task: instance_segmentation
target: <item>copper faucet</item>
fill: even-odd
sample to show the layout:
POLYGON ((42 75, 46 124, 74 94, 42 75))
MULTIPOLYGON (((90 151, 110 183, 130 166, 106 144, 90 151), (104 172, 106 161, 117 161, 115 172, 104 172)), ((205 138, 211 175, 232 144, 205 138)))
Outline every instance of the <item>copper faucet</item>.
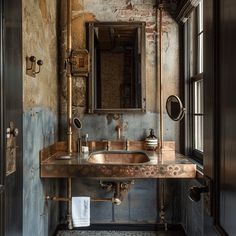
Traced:
POLYGON ((111 147, 111 141, 107 141, 107 151, 110 151, 111 147))
POLYGON ((117 139, 120 140, 121 138, 122 127, 119 125, 116 126, 117 135, 117 139))
POLYGON ((125 147, 126 151, 129 151, 129 148, 130 144, 128 138, 126 141, 126 149, 125 147))

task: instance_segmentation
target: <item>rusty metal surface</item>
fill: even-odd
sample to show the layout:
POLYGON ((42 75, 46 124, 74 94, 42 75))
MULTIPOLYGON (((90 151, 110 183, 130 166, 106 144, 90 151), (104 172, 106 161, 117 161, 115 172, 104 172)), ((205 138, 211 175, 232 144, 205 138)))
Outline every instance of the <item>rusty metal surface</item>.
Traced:
POLYGON ((6 176, 7 176, 15 172, 16 172, 16 138, 14 137, 10 137, 12 138, 7 139, 6 146, 6 176))
POLYGON ((152 151, 146 152, 150 160, 149 162, 143 163, 121 164, 94 164, 88 162, 88 155, 84 154, 79 158, 79 153, 74 152, 72 160, 58 160, 57 158, 66 154, 68 152, 61 150, 62 145, 59 143, 61 145, 58 145, 61 149, 57 151, 57 148, 50 147, 41 151, 41 168, 40 173, 42 178, 66 178, 70 177, 74 178, 78 177, 85 178, 114 179, 125 179, 148 178, 196 178, 196 164, 193 163, 183 155, 179 154, 172 150, 158 151, 156 152, 152 151), (56 151, 54 153, 46 150, 49 149, 56 151), (45 153, 48 157, 42 157, 45 153))
POLYGON ((14 122, 11 121, 9 126, 10 127, 6 129, 6 176, 7 176, 15 172, 16 172, 16 158, 17 154, 16 149, 17 149, 16 140, 16 135, 17 137, 19 132, 18 130, 15 126, 14 122))

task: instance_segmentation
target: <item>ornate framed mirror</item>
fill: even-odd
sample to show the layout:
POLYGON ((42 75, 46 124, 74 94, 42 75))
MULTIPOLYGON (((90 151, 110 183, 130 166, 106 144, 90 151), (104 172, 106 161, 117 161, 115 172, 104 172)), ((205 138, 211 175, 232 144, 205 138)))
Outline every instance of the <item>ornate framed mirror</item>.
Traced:
POLYGON ((87 46, 90 56, 90 61, 91 65, 88 84, 89 95, 88 104, 88 113, 113 113, 136 112, 145 112, 146 108, 145 59, 145 22, 88 22, 87 25, 87 46))

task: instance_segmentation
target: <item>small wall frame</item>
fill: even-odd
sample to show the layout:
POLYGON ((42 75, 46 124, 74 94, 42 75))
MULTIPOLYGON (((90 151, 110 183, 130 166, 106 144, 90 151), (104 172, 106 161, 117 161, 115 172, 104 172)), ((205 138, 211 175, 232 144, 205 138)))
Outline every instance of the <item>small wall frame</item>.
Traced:
POLYGON ((72 50, 71 55, 71 72, 72 76, 77 77, 81 76, 85 76, 87 77, 89 73, 90 67, 89 58, 89 54, 87 50, 85 49, 81 49, 83 50, 72 50))

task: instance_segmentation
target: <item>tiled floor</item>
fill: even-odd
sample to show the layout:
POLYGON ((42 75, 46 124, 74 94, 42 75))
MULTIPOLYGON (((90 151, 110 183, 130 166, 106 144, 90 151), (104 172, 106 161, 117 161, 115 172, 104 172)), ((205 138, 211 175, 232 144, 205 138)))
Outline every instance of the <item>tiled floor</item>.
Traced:
POLYGON ((156 232, 150 231, 91 231, 80 231, 76 230, 66 231, 62 230, 64 231, 59 231, 57 234, 57 236, 183 236, 185 235, 181 232, 177 231, 160 231, 156 232))

